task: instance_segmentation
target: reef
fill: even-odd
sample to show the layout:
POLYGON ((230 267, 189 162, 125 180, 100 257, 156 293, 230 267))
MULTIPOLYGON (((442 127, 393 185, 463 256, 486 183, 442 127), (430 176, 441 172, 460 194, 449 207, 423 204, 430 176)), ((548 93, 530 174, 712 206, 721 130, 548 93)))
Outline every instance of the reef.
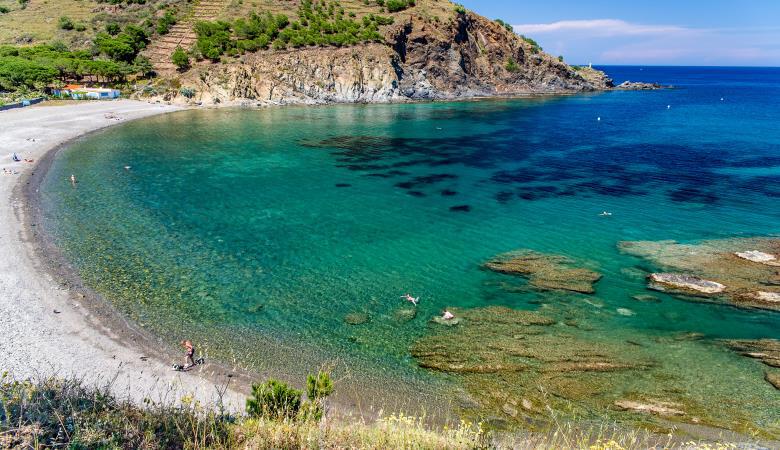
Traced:
POLYGON ((558 255, 550 255, 527 250, 521 250, 500 255, 484 264, 485 268, 499 273, 520 276, 528 279, 530 285, 541 290, 559 290, 590 294, 595 293, 594 284, 601 279, 601 274, 591 270, 574 266, 574 261, 567 257, 558 255))
POLYGON ((651 274, 648 278, 650 288, 666 291, 684 298, 694 297, 724 302, 738 307, 757 308, 780 311, 780 268, 775 264, 780 253, 780 239, 751 238, 746 239, 734 239, 712 240, 688 244, 671 241, 651 241, 621 242, 618 247, 622 252, 642 258, 667 272, 651 274))

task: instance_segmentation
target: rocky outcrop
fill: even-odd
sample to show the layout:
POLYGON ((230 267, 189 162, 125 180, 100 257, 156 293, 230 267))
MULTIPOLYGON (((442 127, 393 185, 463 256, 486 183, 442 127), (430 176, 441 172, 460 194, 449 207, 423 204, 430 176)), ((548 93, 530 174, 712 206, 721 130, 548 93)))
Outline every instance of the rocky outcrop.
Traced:
POLYGON ((563 256, 543 254, 531 251, 518 251, 499 256, 485 263, 483 267, 496 272, 528 278, 530 284, 541 290, 560 290, 591 294, 595 292, 593 285, 601 278, 601 274, 585 268, 573 267, 573 261, 563 256))
POLYGON ((765 380, 777 389, 780 390, 780 372, 778 371, 766 371, 765 374, 765 380))
POLYGON ((735 306, 780 311, 780 271, 776 265, 776 255, 780 253, 780 239, 741 238, 705 241, 697 243, 680 243, 673 241, 641 241, 620 243, 619 247, 622 252, 643 258, 668 273, 657 273, 649 276, 649 287, 685 297, 694 296, 719 302, 726 302, 735 306))
POLYGON ((207 104, 221 102, 243 102, 251 105, 392 102, 420 99, 441 99, 591 91, 607 89, 612 83, 603 73, 590 69, 575 69, 553 57, 537 50, 517 35, 495 22, 469 12, 465 14, 453 14, 451 19, 438 21, 411 15, 405 22, 387 27, 384 31, 386 42, 359 45, 345 48, 324 47, 277 51, 269 50, 247 55, 221 64, 201 63, 182 77, 182 84, 194 87, 198 94, 194 100, 207 104))
POLYGON ((727 288, 723 284, 713 281, 703 279, 692 275, 671 273, 654 273, 649 276, 650 287, 657 290, 664 291, 670 290, 684 293, 707 294, 717 294, 722 292, 727 288))
POLYGON ((780 368, 780 340, 772 339, 761 339, 757 340, 728 340, 724 341, 728 347, 746 357, 757 359, 769 366, 780 368))
POLYGON ((656 83, 636 82, 628 81, 624 81, 624 82, 614 87, 617 90, 655 90, 664 88, 660 84, 656 83))

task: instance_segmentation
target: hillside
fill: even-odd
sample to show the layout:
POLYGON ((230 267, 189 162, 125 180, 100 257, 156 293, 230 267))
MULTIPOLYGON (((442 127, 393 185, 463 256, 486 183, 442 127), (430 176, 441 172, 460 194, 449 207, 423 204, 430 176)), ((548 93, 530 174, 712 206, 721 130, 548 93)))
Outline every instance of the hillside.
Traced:
POLYGON ((369 102, 575 92, 606 89, 612 85, 600 71, 570 67, 558 58, 544 53, 533 40, 516 35, 504 22, 487 19, 446 0, 147 0, 139 5, 136 0, 63 0, 56 3, 44 0, 30 0, 23 9, 16 1, 0 0, 10 11, 0 15, 0 44, 29 45, 58 41, 72 48, 91 49, 111 25, 138 25, 148 32, 148 42, 140 49, 140 58, 148 58, 159 77, 144 88, 143 95, 176 102, 281 104, 292 103, 369 102), (62 17, 67 17, 76 28, 62 29, 62 17), (178 48, 178 67, 172 57, 178 48))

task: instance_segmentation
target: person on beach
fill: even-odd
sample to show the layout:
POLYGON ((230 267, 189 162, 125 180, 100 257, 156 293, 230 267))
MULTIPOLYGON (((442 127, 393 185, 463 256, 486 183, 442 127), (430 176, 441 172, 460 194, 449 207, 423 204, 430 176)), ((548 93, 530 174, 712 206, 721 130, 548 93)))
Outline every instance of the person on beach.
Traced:
POLYGON ((181 340, 181 345, 186 349, 185 356, 185 364, 183 368, 186 369, 195 366, 194 353, 195 351, 194 346, 190 340, 181 340))

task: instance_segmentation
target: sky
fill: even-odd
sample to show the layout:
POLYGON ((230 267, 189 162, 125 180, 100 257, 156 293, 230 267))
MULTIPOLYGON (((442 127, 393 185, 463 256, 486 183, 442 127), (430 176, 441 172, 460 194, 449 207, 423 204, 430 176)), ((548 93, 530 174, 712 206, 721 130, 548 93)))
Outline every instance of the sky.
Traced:
POLYGON ((499 18, 513 25, 518 33, 532 37, 549 53, 563 56, 571 64, 630 65, 775 66, 780 66, 780 0, 635 0, 631 1, 605 0, 458 0, 467 8, 492 19, 499 18))

